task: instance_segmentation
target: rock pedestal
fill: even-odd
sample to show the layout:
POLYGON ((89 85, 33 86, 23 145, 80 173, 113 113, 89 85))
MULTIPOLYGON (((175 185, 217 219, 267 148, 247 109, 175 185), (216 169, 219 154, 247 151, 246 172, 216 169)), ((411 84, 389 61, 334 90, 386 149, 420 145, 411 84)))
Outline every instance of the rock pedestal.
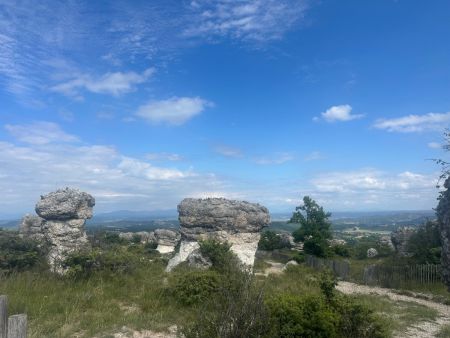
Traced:
POLYGON ((444 186, 445 190, 441 194, 439 199, 439 203, 436 209, 438 220, 441 238, 442 247, 441 254, 441 264, 443 280, 447 287, 450 292, 450 177, 445 180, 444 186))
MULTIPOLYGON (((196 199, 188 198, 182 201, 178 206, 181 238, 180 251, 168 262, 167 271, 169 271, 182 262, 187 261, 194 261, 189 256, 198 254, 200 240, 214 239, 223 242, 228 242, 231 246, 231 251, 235 253, 242 263, 252 268, 262 228, 268 225, 270 221, 270 216, 267 208, 260 205, 242 201, 229 200, 220 198, 196 199)), ((195 261, 200 261, 198 256, 195 261)))
POLYGON ((23 219, 20 229, 21 235, 36 239, 42 239, 46 241, 49 247, 48 256, 48 262, 52 271, 61 274, 65 273, 61 263, 72 253, 86 248, 89 246, 87 237, 84 226, 87 219, 92 217, 95 200, 92 196, 76 189, 64 188, 45 195, 37 202, 35 210, 39 216, 34 216, 26 215, 23 219))

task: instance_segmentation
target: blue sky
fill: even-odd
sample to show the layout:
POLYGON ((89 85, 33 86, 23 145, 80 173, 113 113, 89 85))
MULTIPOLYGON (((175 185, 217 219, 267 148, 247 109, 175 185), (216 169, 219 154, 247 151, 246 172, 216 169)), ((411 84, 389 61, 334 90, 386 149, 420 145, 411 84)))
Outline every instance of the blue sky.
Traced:
POLYGON ((449 156, 441 150, 444 128, 450 127, 450 3, 444 0, 428 1, 385 0, 373 1, 302 0, 92 1, 0 1, 0 217, 31 211, 39 195, 64 186, 73 186, 92 193, 97 199, 96 211, 174 209, 181 198, 221 196, 263 203, 273 212, 293 210, 304 195, 310 195, 330 210, 371 210, 430 209, 436 205, 438 168, 429 158, 449 156))

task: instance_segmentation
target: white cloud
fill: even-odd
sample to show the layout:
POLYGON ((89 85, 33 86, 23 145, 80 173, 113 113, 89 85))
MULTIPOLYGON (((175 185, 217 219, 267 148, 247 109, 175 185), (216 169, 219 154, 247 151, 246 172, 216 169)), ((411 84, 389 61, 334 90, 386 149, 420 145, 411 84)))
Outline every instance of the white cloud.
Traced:
POLYGON ((445 113, 430 113, 422 115, 409 115, 398 118, 386 119, 378 119, 374 125, 375 129, 376 128, 385 130, 391 132, 400 132, 404 133, 417 132, 431 131, 436 130, 441 130, 450 124, 450 112, 445 113))
POLYGON ((93 93, 104 94, 108 94, 116 96, 130 92, 134 90, 136 85, 147 81, 154 72, 154 68, 149 68, 141 74, 133 72, 110 72, 98 77, 94 77, 90 75, 79 75, 68 81, 51 87, 51 90, 61 93, 68 96, 75 96, 79 95, 79 91, 83 89, 93 93))
MULTIPOLYGON (((321 118, 327 122, 345 121, 349 121, 362 118, 365 115, 361 114, 351 114, 352 108, 351 106, 347 104, 348 105, 343 105, 333 106, 328 109, 324 112, 321 113, 321 118)), ((319 118, 315 117, 314 119, 315 121, 319 120, 319 118)))
POLYGON ((265 42, 269 40, 280 39, 286 31, 290 30, 294 26, 301 20, 307 8, 307 1, 299 0, 248 0, 234 1, 222 0, 218 1, 201 0, 191 2, 191 10, 193 14, 191 23, 184 31, 184 36, 199 36, 208 38, 215 37, 229 37, 243 40, 259 42, 265 42))
POLYGON ((181 155, 173 153, 161 152, 159 153, 149 153, 144 156, 145 158, 146 159, 152 161, 179 161, 183 159, 183 158, 181 155))
POLYGON ((303 159, 306 161, 313 161, 320 160, 324 159, 324 156, 318 151, 314 151, 308 155, 303 159))
POLYGON ((180 125, 184 123, 203 112, 208 107, 212 106, 212 103, 198 97, 173 97, 166 100, 152 101, 139 107, 135 115, 144 119, 149 122, 154 124, 165 123, 172 125, 180 125))
POLYGON ((58 124, 51 122, 39 121, 30 124, 22 125, 11 125, 9 124, 5 125, 5 129, 19 141, 31 144, 40 145, 48 144, 54 142, 74 142, 78 140, 76 136, 69 134, 65 132, 60 128, 58 124))
POLYGON ((282 164, 291 161, 295 159, 295 157, 293 154, 286 152, 281 152, 283 153, 278 153, 271 156, 265 156, 254 159, 254 163, 261 165, 282 164))
POLYGON ((223 156, 233 158, 242 158, 243 156, 243 154, 241 150, 237 148, 224 145, 219 145, 214 148, 215 152, 223 156))
POLYGON ((114 147, 99 145, 78 146, 71 144, 33 144, 25 146, 19 146, 12 143, 0 141, 0 189, 2 193, 2 202, 0 206, 0 216, 14 212, 32 212, 34 206, 40 195, 65 186, 77 187, 92 194, 96 199, 95 212, 129 209, 136 210, 174 209, 181 199, 188 196, 202 193, 206 191, 223 191, 223 183, 213 174, 195 172, 191 169, 184 170, 170 167, 156 166, 149 162, 126 156, 118 152, 114 147))
POLYGON ((434 149, 442 149, 443 147, 443 145, 439 143, 435 142, 430 142, 427 144, 429 148, 434 149))

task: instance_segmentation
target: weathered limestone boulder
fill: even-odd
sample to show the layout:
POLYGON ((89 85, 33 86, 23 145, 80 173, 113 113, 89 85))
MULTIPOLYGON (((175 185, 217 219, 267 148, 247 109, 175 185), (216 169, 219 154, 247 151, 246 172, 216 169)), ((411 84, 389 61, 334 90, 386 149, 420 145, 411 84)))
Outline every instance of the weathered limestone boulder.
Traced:
POLYGON ((367 258, 373 258, 377 256, 378 256, 378 251, 374 248, 369 248, 367 251, 367 258))
POLYGON ((38 216, 34 215, 26 214, 22 219, 22 221, 19 227, 19 233, 21 237, 30 239, 38 241, 44 241, 43 227, 44 219, 38 216))
POLYGON ((180 231, 182 239, 179 252, 170 260, 166 271, 172 270, 177 265, 185 261, 191 262, 195 259, 190 257, 191 255, 198 256, 199 245, 197 241, 211 239, 217 240, 221 242, 228 242, 231 246, 231 250, 235 253, 242 263, 249 267, 253 266, 256 252, 262 228, 268 225, 270 221, 270 216, 267 208, 257 204, 220 198, 197 199, 187 198, 182 201, 178 206, 180 226, 180 231))
POLYGON ((396 230, 391 233, 391 240, 396 252, 399 256, 406 257, 410 255, 408 252, 408 242, 410 238, 415 232, 416 231, 414 228, 408 227, 402 226, 404 227, 400 227, 396 230))
POLYGON ((444 189, 446 190, 442 191, 436 211, 438 219, 440 233, 442 246, 441 256, 442 278, 447 287, 450 292, 450 176, 444 183, 444 189))
POLYGON ((53 272, 62 274, 65 272, 62 266, 62 262, 72 253, 89 247, 88 241, 84 226, 86 219, 91 218, 93 214, 93 208, 95 201, 92 196, 76 189, 64 188, 40 197, 42 198, 37 202, 35 210, 39 216, 25 216, 22 222, 21 231, 24 235, 36 232, 33 236, 43 238, 49 246, 48 257, 48 262, 53 272), (37 233, 40 227, 40 234, 37 233))
POLYGON ((155 229, 154 234, 155 238, 158 245, 156 249, 158 251, 163 254, 169 253, 173 252, 180 241, 181 237, 180 233, 174 230, 168 229, 155 229))
POLYGON ((90 219, 93 215, 93 207, 95 204, 95 199, 90 195, 76 189, 67 188, 61 189, 43 196, 41 196, 41 200, 37 202, 35 210, 39 216, 47 220, 58 220, 81 219, 90 219))
POLYGON ((137 237, 141 243, 145 244, 146 243, 157 242, 155 235, 153 231, 148 232, 146 231, 141 231, 137 232, 120 232, 118 237, 129 241, 133 240, 137 237))
POLYGON ((391 250, 395 250, 395 248, 392 242, 392 240, 390 236, 386 235, 385 236, 381 236, 379 240, 379 244, 385 246, 389 247, 391 250))

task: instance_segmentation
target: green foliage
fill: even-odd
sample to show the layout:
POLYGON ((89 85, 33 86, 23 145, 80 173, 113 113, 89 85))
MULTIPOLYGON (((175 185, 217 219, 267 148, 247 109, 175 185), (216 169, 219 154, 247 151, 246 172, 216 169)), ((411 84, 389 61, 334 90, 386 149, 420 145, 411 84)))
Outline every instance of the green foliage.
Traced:
POLYGON ((125 239, 120 237, 118 232, 106 231, 97 231, 92 234, 91 241, 94 247, 97 247, 105 249, 119 245, 125 245, 129 242, 125 239))
POLYGON ((350 247, 351 256, 361 260, 367 258, 367 250, 370 248, 375 248, 378 253, 377 258, 388 257, 393 255, 392 249, 387 245, 380 242, 379 236, 375 235, 370 235, 365 237, 355 240, 349 243, 350 247))
POLYGON ((220 276, 216 271, 208 270, 206 271, 191 271, 175 276, 172 288, 172 293, 179 302, 184 305, 190 305, 202 303, 209 299, 213 293, 218 291, 221 280, 220 276))
POLYGON ((290 246, 284 242, 279 234, 278 234, 273 231, 269 230, 262 233, 261 238, 258 244, 258 249, 262 250, 271 251, 278 249, 280 249, 290 246))
POLYGON ((317 204, 314 200, 307 196, 303 197, 303 205, 296 208, 289 222, 292 223, 299 223, 301 227, 293 232, 294 239, 297 241, 304 241, 310 237, 314 237, 324 239, 329 239, 332 237, 331 230, 331 224, 328 219, 331 215, 331 213, 325 212, 322 207, 317 204))
POLYGON ((213 268, 219 271, 224 271, 232 267, 240 265, 237 258, 230 250, 231 246, 229 243, 222 243, 216 240, 205 240, 199 242, 201 254, 206 258, 210 259, 213 268))
POLYGON ((342 245, 338 244, 340 245, 336 245, 331 248, 332 251, 335 255, 343 257, 348 258, 351 256, 351 252, 348 246, 346 245, 342 245))
POLYGON ((88 278, 99 272, 110 274, 116 274, 131 273, 139 263, 139 257, 128 250, 126 248, 117 246, 114 250, 109 250, 105 251, 98 249, 94 249, 91 251, 85 251, 73 253, 64 261, 63 266, 67 271, 66 276, 70 278, 88 278))
POLYGON ((323 272, 321 276, 319 284, 320 284, 320 288, 327 301, 327 302, 331 303, 333 301, 335 294, 335 288, 337 284, 337 282, 334 276, 329 272, 323 272))
POLYGON ((40 246, 37 242, 19 237, 17 233, 8 231, 0 231, 0 272, 4 272, 8 273, 14 271, 22 271, 31 269, 41 265, 45 267, 45 250, 41 242, 40 246))
POLYGON ((333 311, 327 304, 321 296, 311 295, 297 295, 283 294, 279 296, 270 298, 267 303, 270 315, 271 337, 324 337, 336 337, 339 320, 338 314, 333 311))
POLYGON ((266 337, 269 328, 269 324, 264 298, 263 289, 256 285, 254 278, 251 274, 237 269, 226 275, 222 275, 224 281, 219 290, 204 306, 198 313, 196 319, 191 323, 182 328, 182 332, 186 338, 229 338, 266 337))
POLYGON ((290 220, 291 223, 296 223, 301 224, 299 228, 293 232, 294 241, 304 241, 304 249, 305 253, 321 257, 326 257, 330 255, 329 246, 327 240, 332 237, 331 230, 331 224, 328 218, 332 215, 329 213, 324 211, 322 207, 317 204, 314 200, 307 196, 303 197, 303 205, 297 207, 290 220))
POLYGON ((412 255, 411 259, 417 264, 440 264, 441 245, 441 241, 438 223, 432 221, 428 221, 423 225, 417 229, 417 230, 410 238, 407 245, 407 249, 412 255))

